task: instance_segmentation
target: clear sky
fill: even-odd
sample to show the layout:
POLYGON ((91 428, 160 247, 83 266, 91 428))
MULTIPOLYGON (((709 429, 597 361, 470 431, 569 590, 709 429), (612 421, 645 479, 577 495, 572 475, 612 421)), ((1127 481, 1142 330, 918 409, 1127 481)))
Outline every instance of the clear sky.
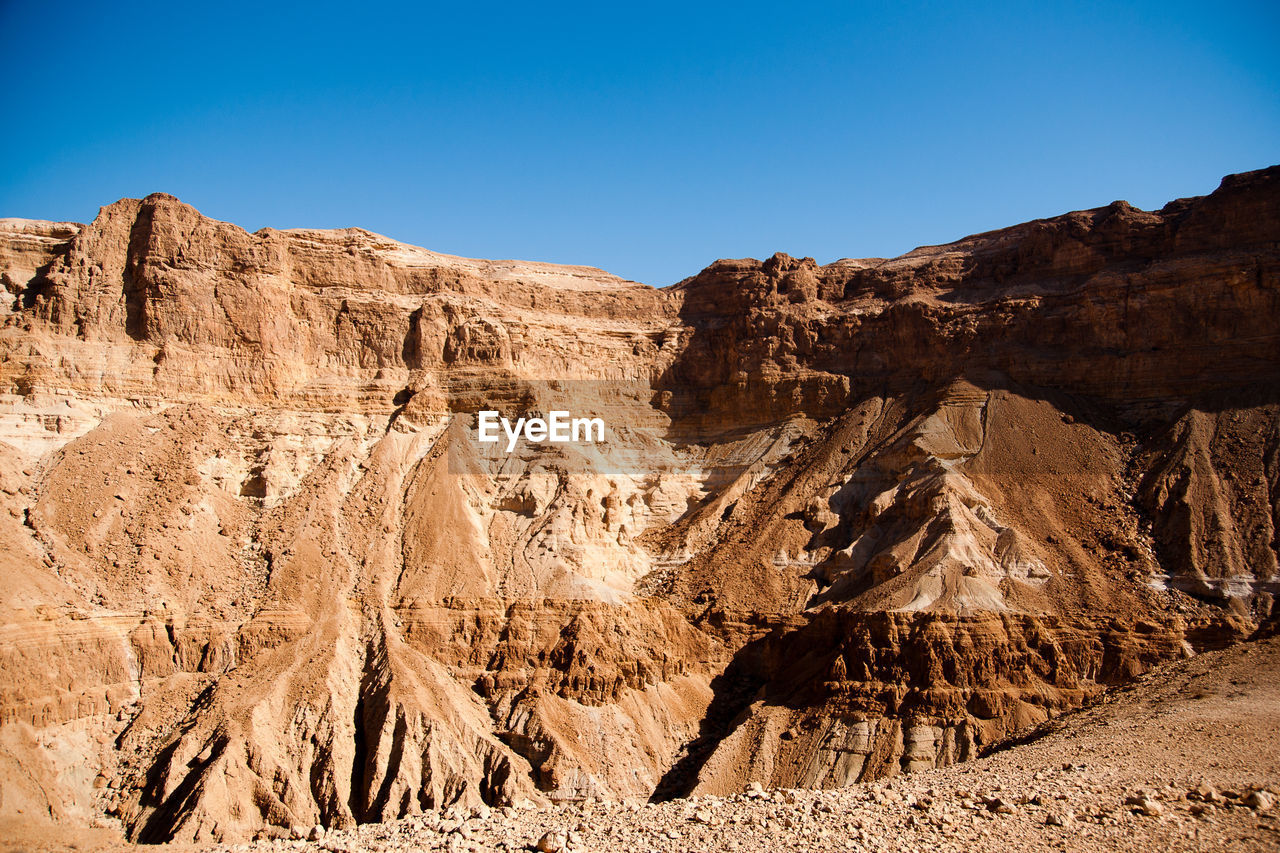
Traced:
POLYGON ((355 3, 49 3, 0 0, 0 101, 5 121, 0 139, 0 216, 86 221, 111 200, 163 191, 243 227, 363 227, 449 254, 591 264, 652 285, 669 285, 720 257, 766 257, 777 250, 818 259, 896 255, 917 246, 1123 198, 1143 208, 1213 190, 1222 175, 1280 163, 1280 2, 917 3, 419 3, 385 7, 355 3))

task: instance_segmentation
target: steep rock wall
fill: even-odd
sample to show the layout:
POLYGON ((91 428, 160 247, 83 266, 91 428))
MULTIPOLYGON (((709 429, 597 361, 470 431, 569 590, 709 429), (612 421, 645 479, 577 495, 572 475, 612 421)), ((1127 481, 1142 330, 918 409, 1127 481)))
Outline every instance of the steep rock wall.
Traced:
POLYGON ((116 821, 138 840, 230 838, 389 818, 443 805, 729 791, 748 780, 829 787, 967 759, 994 740, 1080 703, 1162 660, 1237 640, 1269 616, 1278 578, 1280 341, 1280 169, 1227 177, 1217 192, 1147 213, 1119 203, 917 250, 898 259, 721 261, 675 287, 659 291, 588 268, 452 258, 358 230, 245 232, 162 195, 114 203, 88 225, 0 220, 0 270, 8 297, 0 330, 0 613, 0 812, 35 819, 116 821), (496 457, 466 438, 470 416, 489 405, 516 415, 565 408, 601 413, 612 427, 608 443, 589 452, 544 446, 496 457))

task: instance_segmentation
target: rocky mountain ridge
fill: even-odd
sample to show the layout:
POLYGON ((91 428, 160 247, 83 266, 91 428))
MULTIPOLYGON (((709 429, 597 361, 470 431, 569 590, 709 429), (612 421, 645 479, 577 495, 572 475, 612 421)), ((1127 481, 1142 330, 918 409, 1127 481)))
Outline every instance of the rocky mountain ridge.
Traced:
POLYGON ((787 787, 834 787, 967 760, 1002 737, 1084 703, 1161 662, 1236 642, 1273 617, 1280 517, 1280 167, 1226 178, 1215 193, 1145 213, 1121 202, 917 250, 896 260, 725 260, 664 291, 583 267, 458 259, 357 230, 243 232, 162 194, 108 205, 90 225, 0 219, 0 278, 10 298, 0 313, 0 564, 7 585, 0 607, 0 814, 68 822, 117 821, 132 839, 233 840, 281 826, 347 827, 446 806, 738 792, 746 780, 787 787), (561 408, 602 413, 613 430, 597 456, 547 445, 491 459, 464 434, 476 410, 493 407, 516 414, 561 408))

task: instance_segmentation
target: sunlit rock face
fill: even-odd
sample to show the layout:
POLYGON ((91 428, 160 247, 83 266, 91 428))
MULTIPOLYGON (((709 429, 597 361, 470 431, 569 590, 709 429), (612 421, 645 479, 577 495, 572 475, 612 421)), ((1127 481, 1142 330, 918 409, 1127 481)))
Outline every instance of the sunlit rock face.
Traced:
POLYGON ((1215 193, 1146 213, 1121 202, 881 260, 725 260, 664 291, 583 267, 452 258, 359 230, 243 232, 162 194, 108 205, 90 225, 0 219, 0 573, 0 816, 81 824, 107 814, 137 840, 235 840, 279 827, 346 826, 447 805, 731 792, 747 781, 827 788, 970 759, 995 740, 1068 709, 1162 661, 1243 638, 1272 612, 1280 515, 1280 168, 1226 178, 1215 193), (489 409, 515 420, 564 410, 608 425, 603 442, 478 442, 477 413, 489 409))

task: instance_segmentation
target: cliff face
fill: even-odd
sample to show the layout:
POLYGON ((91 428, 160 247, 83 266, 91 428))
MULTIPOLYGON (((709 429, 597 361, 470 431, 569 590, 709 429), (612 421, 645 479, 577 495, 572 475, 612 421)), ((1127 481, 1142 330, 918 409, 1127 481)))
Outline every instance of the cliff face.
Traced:
POLYGON ((284 827, 380 820, 445 804, 726 792, 746 781, 828 787, 966 759, 997 738, 1077 704, 1161 661, 1243 638, 1272 613, 1280 519, 1280 168, 1226 178, 1215 193, 1145 213, 1120 202, 878 261, 721 261, 675 287, 660 291, 587 268, 452 258, 356 230, 243 232, 163 195, 113 203, 88 226, 0 219, 0 279, 8 293, 0 336, 0 611, 0 814, 81 822, 110 814, 138 840, 236 838, 284 827), (485 407, 516 415, 560 408, 603 416, 611 432, 601 447, 529 446, 508 457, 469 439, 470 415, 485 407))

